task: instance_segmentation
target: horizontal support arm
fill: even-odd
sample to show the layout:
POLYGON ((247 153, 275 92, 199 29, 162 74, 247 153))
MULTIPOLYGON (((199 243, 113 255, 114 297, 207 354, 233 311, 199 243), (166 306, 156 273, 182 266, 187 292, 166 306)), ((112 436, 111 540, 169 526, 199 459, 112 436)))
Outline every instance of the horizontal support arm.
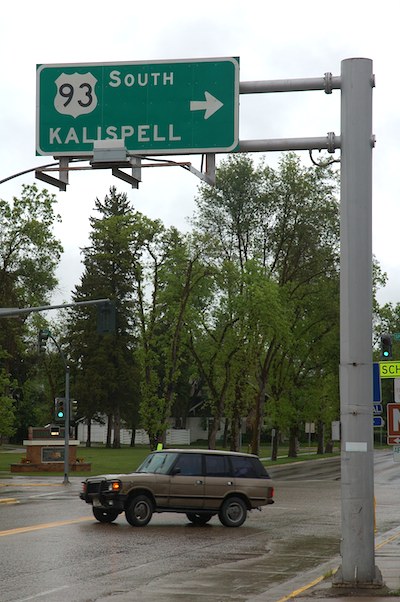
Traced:
POLYGON ((240 94, 265 93, 301 91, 324 90, 327 94, 331 93, 333 89, 340 89, 341 85, 341 79, 338 75, 333 77, 331 73, 325 73, 325 77, 276 80, 254 81, 240 82, 239 89, 240 94))
POLYGON ((34 313, 56 309, 61 309, 86 305, 96 305, 109 302, 111 301, 107 298, 105 299, 101 299, 85 301, 78 302, 66 304, 44 306, 24 308, 0 308, 0 317, 15 317, 19 315, 34 313))
POLYGON ((280 151, 316 150, 326 150, 331 153, 340 148, 341 144, 341 138, 333 133, 329 133, 327 137, 295 138, 291 138, 256 140, 244 140, 239 142, 239 147, 237 152, 257 152, 280 151))

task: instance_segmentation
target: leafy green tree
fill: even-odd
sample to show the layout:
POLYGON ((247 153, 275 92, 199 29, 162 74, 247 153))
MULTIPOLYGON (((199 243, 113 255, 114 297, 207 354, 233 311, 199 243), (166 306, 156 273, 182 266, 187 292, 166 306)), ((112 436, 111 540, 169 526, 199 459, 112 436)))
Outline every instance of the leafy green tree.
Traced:
POLYGON ((11 394, 13 384, 9 376, 4 369, 0 369, 0 445, 4 438, 12 436, 16 432, 15 423, 15 402, 11 394))
POLYGON ((208 395, 208 405, 213 417, 209 432, 209 447, 215 447, 216 437, 222 416, 228 417, 231 425, 231 448, 237 450, 239 446, 239 435, 241 431, 241 417, 254 414, 255 408, 254 398, 259 394, 259 383, 256 376, 259 368, 259 357, 276 335, 276 328, 284 332, 285 322, 277 285, 265 276, 264 269, 255 260, 247 260, 243 265, 243 271, 229 261, 224 263, 216 279, 219 283, 218 294, 208 311, 201 314, 191 337, 191 350, 197 364, 201 378, 207 383, 208 395))
POLYGON ((55 273, 62 251, 62 246, 52 233, 52 229, 56 221, 60 221, 60 217, 53 212, 56 198, 45 190, 39 191, 35 185, 23 186, 20 199, 15 196, 12 203, 0 199, 0 292, 2 306, 31 306, 49 299, 49 294, 57 284, 55 273))
MULTIPOLYGON (((297 346, 292 345, 294 328, 303 321, 304 312, 310 311, 316 295, 321 305, 323 301, 319 293, 319 284, 332 279, 337 285, 338 249, 338 204, 335 196, 336 186, 335 175, 329 170, 302 167, 298 158, 293 154, 289 154, 281 160, 277 171, 260 164, 255 168, 252 158, 245 155, 231 157, 221 165, 217 173, 217 184, 215 189, 203 187, 197 200, 198 210, 194 222, 195 227, 202 232, 206 232, 214 239, 215 259, 221 266, 224 261, 236 265, 241 275, 240 285, 233 292, 234 296, 248 300, 244 275, 251 261, 257 265, 265 281, 264 304, 269 304, 268 294, 278 285, 280 309, 270 313, 267 334, 251 341, 249 335, 247 350, 256 350, 257 362, 249 361, 245 365, 254 366, 252 381, 257 384, 250 414, 252 425, 252 451, 257 454, 264 415, 265 401, 272 397, 271 384, 279 379, 273 376, 274 369, 278 369, 279 356, 286 356, 290 365, 297 365, 302 359, 293 356, 297 346)), ((288 388, 285 398, 289 400, 289 393, 295 374, 280 381, 288 388)), ((230 295, 229 289, 221 288, 217 296, 230 295)), ((337 314, 331 316, 333 320, 337 320, 337 314)), ((262 294, 258 300, 263 305, 262 294)))
MULTIPOLYGON (((53 233, 54 224, 61 220, 54 210, 56 198, 45 190, 39 191, 35 185, 23 185, 21 197, 14 197, 11 203, 0 199, 0 307, 25 307, 48 304, 50 299, 50 295, 57 283, 55 273, 62 251, 62 246, 53 233)), ((16 434, 21 438, 26 435, 26 429, 36 418, 34 408, 30 400, 26 383, 33 373, 37 362, 37 354, 32 352, 36 342, 35 317, 23 317, 17 318, 1 318, 0 339, 0 347, 3 351, 1 361, 5 374, 14 382, 11 393, 14 400, 16 434)))
POLYGON ((193 317, 194 306, 204 306, 204 299, 208 294, 208 266, 202 263, 199 242, 192 237, 182 235, 174 228, 166 230, 159 224, 154 224, 154 228, 146 243, 141 261, 136 263, 137 317, 140 327, 140 340, 138 350, 138 356, 142 370, 142 392, 141 415, 144 426, 149 434, 152 445, 163 437, 176 399, 176 392, 185 358, 188 329, 193 317))
POLYGON ((104 334, 97 332, 97 312, 94 306, 82 306, 72 312, 69 325, 69 334, 70 356, 74 364, 75 396, 78 401, 79 413, 89 421, 102 415, 108 416, 108 430, 107 445, 111 447, 111 429, 114 429, 113 447, 120 447, 120 429, 123 419, 131 424, 138 402, 135 366, 133 352, 135 344, 134 327, 132 316, 133 266, 134 249, 136 242, 136 231, 134 213, 125 193, 120 195, 113 186, 103 202, 96 198, 95 207, 101 217, 91 217, 90 246, 83 249, 84 272, 73 294, 73 301, 78 302, 108 298, 115 304, 115 331, 104 334))

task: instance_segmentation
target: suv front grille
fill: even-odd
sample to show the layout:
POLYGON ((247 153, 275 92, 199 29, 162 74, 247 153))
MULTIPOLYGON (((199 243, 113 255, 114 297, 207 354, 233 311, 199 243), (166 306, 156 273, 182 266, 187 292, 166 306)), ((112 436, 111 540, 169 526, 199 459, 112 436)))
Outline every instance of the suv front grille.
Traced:
POLYGON ((102 479, 103 480, 93 481, 88 481, 86 484, 86 494, 89 495, 98 495, 103 491, 106 489, 106 480, 102 479))

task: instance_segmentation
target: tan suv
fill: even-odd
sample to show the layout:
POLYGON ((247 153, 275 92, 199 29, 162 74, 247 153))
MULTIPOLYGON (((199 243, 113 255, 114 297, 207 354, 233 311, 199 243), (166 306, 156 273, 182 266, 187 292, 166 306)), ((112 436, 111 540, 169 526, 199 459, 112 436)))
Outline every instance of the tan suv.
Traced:
POLYGON ((223 451, 192 449, 188 450, 174 449, 167 449, 151 453, 134 473, 108 476, 88 477, 84 482, 80 498, 92 506, 94 517, 101 522, 113 522, 121 512, 125 512, 126 520, 133 526, 144 526, 148 524, 154 512, 172 512, 185 513, 189 521, 197 525, 205 525, 216 513, 224 527, 240 527, 246 519, 248 511, 273 502, 273 484, 258 457, 254 455, 223 451))

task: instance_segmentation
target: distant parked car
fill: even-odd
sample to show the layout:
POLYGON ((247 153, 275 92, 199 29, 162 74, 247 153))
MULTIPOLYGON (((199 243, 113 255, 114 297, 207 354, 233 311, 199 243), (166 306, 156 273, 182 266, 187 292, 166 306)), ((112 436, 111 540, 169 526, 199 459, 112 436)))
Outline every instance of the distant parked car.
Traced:
POLYGON ((186 514, 188 520, 197 525, 204 525, 217 513, 222 525, 229 527, 239 527, 246 521, 248 511, 274 502, 273 498, 274 490, 272 481, 258 457, 250 454, 223 451, 192 449, 167 449, 151 453, 135 472, 128 474, 95 476, 87 478, 84 482, 80 498, 92 506, 94 516, 98 521, 108 523, 114 521, 120 513, 125 512, 125 517, 129 524, 139 527, 147 525, 151 519, 154 512, 174 512, 186 514))

